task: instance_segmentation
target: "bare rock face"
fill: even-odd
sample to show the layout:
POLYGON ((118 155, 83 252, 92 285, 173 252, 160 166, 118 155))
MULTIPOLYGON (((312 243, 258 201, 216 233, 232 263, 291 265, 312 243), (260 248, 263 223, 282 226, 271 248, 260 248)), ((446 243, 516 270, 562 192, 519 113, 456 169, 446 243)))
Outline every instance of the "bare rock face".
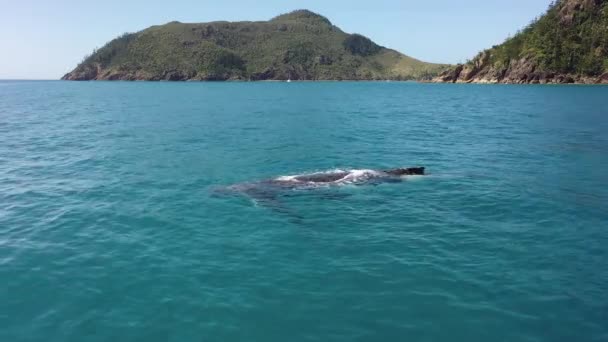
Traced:
POLYGON ((433 78, 431 82, 440 83, 453 83, 457 81, 464 67, 463 65, 458 65, 452 69, 447 70, 443 72, 435 78, 433 78))
POLYGON ((85 80, 96 79, 101 72, 101 65, 97 64, 86 66, 87 67, 77 69, 70 73, 69 73, 62 77, 62 80, 66 80, 81 81, 85 80))
POLYGON ((560 23, 563 25, 570 25, 573 23, 576 12, 583 10, 592 10, 601 3, 601 0, 566 0, 561 4, 561 8, 559 12, 560 18, 560 23))
POLYGON ((506 71, 505 76, 503 79, 503 83, 537 83, 537 80, 539 84, 539 75, 535 73, 537 67, 535 62, 526 58, 522 58, 518 60, 511 60, 509 67, 506 71))
POLYGON ((489 54, 485 51, 480 54, 470 63, 464 66, 462 71, 457 81, 464 82, 468 83, 476 79, 484 78, 482 74, 486 73, 486 67, 489 63, 489 54))
POLYGON ((481 70, 478 66, 468 64, 463 66, 462 70, 458 76, 456 80, 456 83, 468 83, 474 80, 474 78, 481 70))

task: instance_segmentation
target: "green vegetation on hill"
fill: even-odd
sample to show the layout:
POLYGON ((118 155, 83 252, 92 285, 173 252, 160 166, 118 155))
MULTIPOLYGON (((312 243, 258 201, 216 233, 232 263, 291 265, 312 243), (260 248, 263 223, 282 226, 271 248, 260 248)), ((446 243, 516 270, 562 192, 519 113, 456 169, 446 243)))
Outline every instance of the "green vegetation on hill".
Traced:
POLYGON ((519 33, 501 45, 493 47, 491 51, 491 61, 507 66, 512 59, 527 57, 537 61, 539 67, 544 70, 567 74, 596 75, 608 70, 608 0, 603 0, 563 1, 552 3, 544 16, 535 20, 527 27, 519 33))
POLYGON ((299 10, 262 22, 216 22, 196 24, 173 22, 160 26, 154 26, 137 33, 125 34, 113 40, 89 56, 73 71, 67 74, 63 79, 76 80, 227 80, 231 79, 252 80, 325 80, 410 79, 434 76, 446 66, 422 62, 376 44, 366 37, 356 34, 347 34, 332 24, 327 18, 306 10, 299 10))
POLYGON ((501 44, 482 52, 467 64, 458 66, 442 74, 434 80, 440 82, 525 83, 608 83, 608 0, 560 0, 551 4, 546 14, 530 23, 527 27, 501 44))

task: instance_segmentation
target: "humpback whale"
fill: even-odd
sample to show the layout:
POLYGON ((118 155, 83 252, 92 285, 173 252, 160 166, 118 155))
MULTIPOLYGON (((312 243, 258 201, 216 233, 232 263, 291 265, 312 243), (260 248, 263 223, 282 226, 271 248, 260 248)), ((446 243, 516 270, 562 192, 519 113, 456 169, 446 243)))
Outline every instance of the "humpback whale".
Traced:
POLYGON ((386 170, 359 169, 341 170, 341 169, 323 172, 276 177, 276 178, 259 181, 241 183, 215 189, 214 195, 225 194, 242 194, 254 200, 255 202, 298 218, 300 218, 287 208, 279 201, 279 197, 284 196, 289 196, 292 190, 310 190, 322 188, 328 188, 349 185, 377 185, 383 183, 396 183, 404 181, 405 176, 410 176, 425 175, 425 167, 410 167, 408 168, 398 168, 386 170))
POLYGON ((348 170, 336 170, 306 174, 302 174, 287 176, 281 176, 276 178, 253 182, 241 183, 229 186, 224 189, 230 192, 239 192, 247 194, 254 193, 261 190, 264 193, 284 190, 305 189, 312 189, 322 187, 340 186, 349 184, 358 185, 400 182, 404 180, 403 176, 421 175, 425 174, 425 167, 411 167, 409 168, 401 168, 386 170, 356 169, 348 170))

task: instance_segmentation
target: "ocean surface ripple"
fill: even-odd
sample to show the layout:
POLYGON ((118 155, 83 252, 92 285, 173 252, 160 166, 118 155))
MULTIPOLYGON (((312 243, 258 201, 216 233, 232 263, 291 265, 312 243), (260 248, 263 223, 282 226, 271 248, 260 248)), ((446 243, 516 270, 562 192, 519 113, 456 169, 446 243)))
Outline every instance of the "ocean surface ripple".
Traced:
POLYGON ((608 111, 606 105, 608 86, 497 86, 362 82, 284 83, 90 83, 3 81, 0 94, 0 341, 468 341, 608 341, 608 111), (423 165, 430 174, 400 183, 304 191, 280 199, 289 212, 279 211, 241 196, 211 197, 213 187, 333 169, 378 169, 423 165))

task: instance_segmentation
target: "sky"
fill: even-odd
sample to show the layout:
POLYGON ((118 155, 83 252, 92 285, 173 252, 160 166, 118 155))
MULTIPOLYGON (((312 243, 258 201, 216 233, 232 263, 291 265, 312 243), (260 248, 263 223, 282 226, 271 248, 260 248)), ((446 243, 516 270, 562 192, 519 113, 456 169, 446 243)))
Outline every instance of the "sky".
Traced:
POLYGON ((462 63, 482 50, 504 41, 546 10, 551 0, 377 0, 370 1, 346 0, 233 0, 229 1, 207 0, 176 0, 166 1, 144 0, 107 0, 101 1, 77 0, 0 0, 0 79, 57 79, 72 69, 88 54, 124 32, 136 32, 151 26, 173 21, 192 22, 258 20, 267 20, 279 14, 298 9, 308 9, 325 16, 344 31, 363 34, 378 43, 424 61, 440 63, 462 63))

